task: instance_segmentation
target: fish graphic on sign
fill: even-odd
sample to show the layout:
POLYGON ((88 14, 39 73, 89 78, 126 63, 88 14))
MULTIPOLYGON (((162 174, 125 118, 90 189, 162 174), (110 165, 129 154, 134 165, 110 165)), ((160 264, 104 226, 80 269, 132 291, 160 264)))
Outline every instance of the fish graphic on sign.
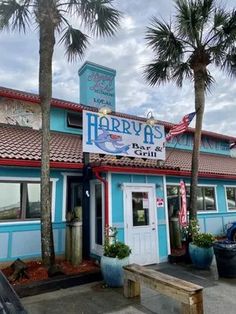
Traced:
POLYGON ((124 145, 124 143, 122 143, 122 136, 118 135, 111 134, 105 130, 103 129, 102 128, 102 133, 98 136, 96 140, 94 140, 94 143, 97 147, 105 152, 113 154, 119 154, 124 153, 128 154, 127 151, 129 150, 130 146, 131 145, 124 145))

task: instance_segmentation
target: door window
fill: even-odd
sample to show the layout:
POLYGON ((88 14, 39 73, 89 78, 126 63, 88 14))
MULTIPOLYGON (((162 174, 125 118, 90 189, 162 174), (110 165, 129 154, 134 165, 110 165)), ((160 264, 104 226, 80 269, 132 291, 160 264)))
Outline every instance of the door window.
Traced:
POLYGON ((132 192, 132 201, 133 221, 133 226, 144 226, 149 225, 149 204, 148 193, 146 192, 132 192))

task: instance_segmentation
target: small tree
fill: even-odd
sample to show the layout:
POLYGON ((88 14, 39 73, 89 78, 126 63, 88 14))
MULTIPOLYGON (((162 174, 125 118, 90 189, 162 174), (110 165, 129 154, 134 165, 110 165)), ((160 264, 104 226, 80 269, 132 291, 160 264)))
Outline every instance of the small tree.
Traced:
POLYGON ((89 37, 79 29, 72 27, 69 19, 75 17, 79 23, 82 29, 87 29, 93 36, 112 36, 118 28, 121 13, 112 7, 113 0, 70 0, 66 1, 56 0, 0 0, 0 30, 9 28, 13 31, 17 30, 25 32, 27 27, 34 22, 38 25, 39 31, 39 94, 42 112, 42 140, 41 163, 41 235, 42 257, 43 263, 47 266, 52 266, 55 262, 55 257, 53 239, 53 232, 51 220, 50 174, 50 107, 52 96, 52 62, 57 32, 61 37, 60 42, 64 44, 68 60, 71 61, 78 55, 81 59, 89 43, 89 37))
POLYGON ((182 87, 183 80, 186 78, 191 80, 194 85, 195 99, 196 121, 192 159, 190 201, 190 219, 196 219, 197 213, 197 187, 202 125, 205 103, 205 95, 206 89, 209 89, 214 80, 209 71, 209 65, 213 64, 231 76, 236 76, 236 10, 228 11, 218 6, 216 0, 176 0, 176 12, 174 16, 174 23, 168 23, 153 17, 151 26, 147 28, 146 37, 147 45, 153 50, 155 57, 153 62, 147 65, 144 72, 145 78, 148 83, 153 86, 172 81, 176 82, 178 87, 182 87))

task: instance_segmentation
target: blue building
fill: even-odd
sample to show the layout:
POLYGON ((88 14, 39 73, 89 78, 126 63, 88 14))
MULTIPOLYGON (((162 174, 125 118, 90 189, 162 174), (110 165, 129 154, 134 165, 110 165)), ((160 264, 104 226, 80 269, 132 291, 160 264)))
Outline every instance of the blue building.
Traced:
MULTIPOLYGON (((150 152, 146 145, 152 137, 159 141, 164 138, 166 133, 174 125, 158 120, 158 126, 146 126, 146 119, 115 112, 115 71, 86 61, 80 71, 80 105, 57 99, 52 99, 51 110, 51 179, 52 213, 55 247, 56 254, 61 257, 65 252, 65 229, 68 215, 76 206, 83 206, 83 254, 86 258, 90 256, 101 256, 105 225, 117 226, 119 239, 130 245, 132 250, 131 261, 141 264, 151 264, 166 261, 171 250, 170 231, 170 221, 177 216, 180 205, 179 182, 184 179, 187 187, 187 200, 190 180, 194 129, 189 128, 185 134, 174 138, 165 149, 159 144, 156 155, 150 152), (124 156, 116 145, 117 153, 88 152, 84 153, 82 148, 83 136, 89 130, 82 112, 91 114, 90 124, 97 120, 104 129, 109 130, 112 139, 119 140, 124 134, 129 135, 133 125, 135 133, 139 135, 139 129, 145 131, 144 145, 133 144, 136 156, 124 156), (97 110, 105 105, 112 110, 111 115, 101 116, 97 110), (112 121, 112 132, 108 125, 112 121)), ((40 256, 40 185, 41 113, 38 96, 24 92, 0 87, 0 262, 7 262, 17 258, 32 259, 40 256)), ((220 235, 224 233, 224 226, 231 221, 236 220, 236 159, 230 145, 235 142, 236 138, 203 130, 199 172, 198 207, 198 219, 202 231, 220 235)))

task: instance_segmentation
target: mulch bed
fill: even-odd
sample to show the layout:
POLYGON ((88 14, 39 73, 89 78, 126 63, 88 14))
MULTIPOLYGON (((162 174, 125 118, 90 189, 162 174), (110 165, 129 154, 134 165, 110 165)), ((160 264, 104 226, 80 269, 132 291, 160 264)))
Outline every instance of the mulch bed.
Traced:
MULTIPOLYGON (((48 275, 47 270, 40 261, 29 261, 31 262, 26 262, 27 268, 26 272, 29 278, 24 277, 11 283, 14 286, 23 285, 27 285, 32 283, 50 279, 49 278, 48 275)), ((63 273, 68 276, 72 275, 76 275, 95 272, 99 270, 99 268, 94 262, 89 260, 84 260, 79 266, 75 266, 71 265, 68 261, 58 261, 57 263, 60 267, 63 273)), ((4 274, 7 278, 12 275, 13 271, 13 270, 10 266, 3 269, 1 269, 4 274)))

